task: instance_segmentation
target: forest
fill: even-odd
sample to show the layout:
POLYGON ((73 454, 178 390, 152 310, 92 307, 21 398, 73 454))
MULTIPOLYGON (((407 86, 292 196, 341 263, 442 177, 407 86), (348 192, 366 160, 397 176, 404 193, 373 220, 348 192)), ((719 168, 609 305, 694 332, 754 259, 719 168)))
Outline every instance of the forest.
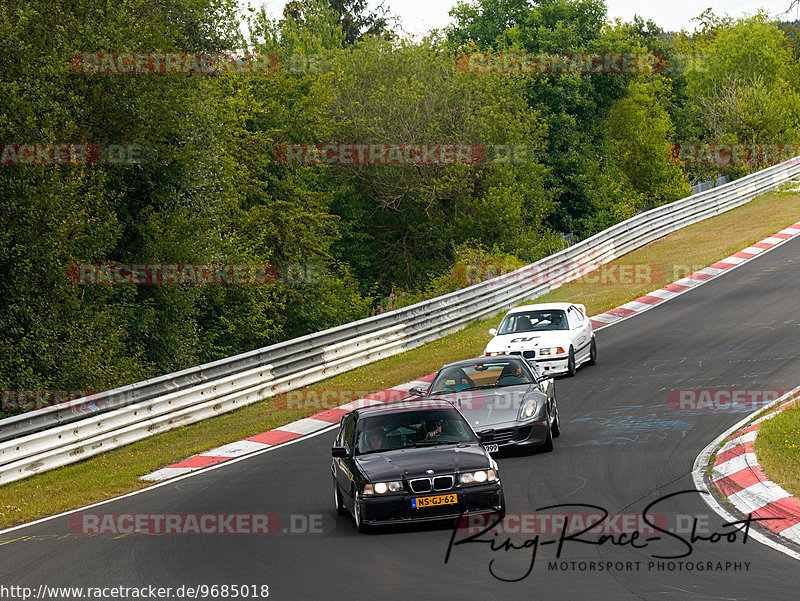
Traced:
POLYGON ((796 154, 800 136, 800 47, 796 24, 776 21, 763 12, 736 20, 706 11, 696 17, 694 31, 667 32, 650 20, 610 21, 603 0, 472 0, 453 4, 453 24, 420 38, 409 36, 386 8, 370 9, 363 0, 291 0, 278 20, 259 9, 241 10, 236 0, 101 0, 93 3, 62 0, 5 0, 0 6, 0 332, 0 388, 100 391, 218 359, 387 311, 475 283, 476 265, 522 265, 539 259, 643 211, 690 195, 690 185, 722 175, 735 178, 796 154))

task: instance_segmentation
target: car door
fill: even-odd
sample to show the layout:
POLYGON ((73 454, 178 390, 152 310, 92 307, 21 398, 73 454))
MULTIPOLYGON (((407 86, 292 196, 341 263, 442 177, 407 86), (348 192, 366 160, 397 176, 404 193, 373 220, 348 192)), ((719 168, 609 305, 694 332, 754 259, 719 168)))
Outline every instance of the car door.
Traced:
POLYGON ((576 352, 576 356, 581 359, 587 355, 589 351, 589 341, 590 335, 588 325, 588 320, 576 306, 570 306, 568 310, 568 321, 570 328, 570 332, 576 352))
POLYGON ((342 418, 340 431, 334 446, 341 446, 348 450, 348 456, 334 458, 337 483, 342 494, 346 496, 349 502, 352 503, 353 492, 353 488, 352 484, 356 467, 353 456, 355 445, 355 436, 357 416, 353 413, 349 413, 342 418))

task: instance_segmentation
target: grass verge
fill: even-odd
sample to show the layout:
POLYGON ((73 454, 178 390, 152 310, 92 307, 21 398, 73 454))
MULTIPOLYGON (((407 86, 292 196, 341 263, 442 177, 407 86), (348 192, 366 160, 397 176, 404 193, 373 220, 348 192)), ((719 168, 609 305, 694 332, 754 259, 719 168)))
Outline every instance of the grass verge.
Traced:
POLYGON ((780 485, 787 491, 796 497, 800 497, 800 401, 796 403, 775 417, 761 423, 759 427, 755 445, 755 449, 759 462, 772 481, 780 485))
MULTIPOLYGON (((290 411, 284 395, 239 409, 231 413, 171 431, 83 461, 0 487, 0 527, 6 527, 120 495, 148 486, 139 477, 210 448, 245 438, 318 412, 320 405, 290 411)), ((772 192, 734 210, 680 230, 631 253, 578 282, 568 284, 540 298, 536 302, 574 301, 585 304, 590 315, 613 308, 717 261, 784 228, 800 219, 800 195, 789 192, 772 192), (645 277, 620 277, 625 266, 652 266, 645 277)), ((357 369, 304 389, 309 399, 313 393, 341 393, 345 403, 349 392, 378 391, 438 370, 444 363, 480 355, 489 337, 486 330, 499 324, 500 315, 471 324, 463 330, 419 348, 357 369)))

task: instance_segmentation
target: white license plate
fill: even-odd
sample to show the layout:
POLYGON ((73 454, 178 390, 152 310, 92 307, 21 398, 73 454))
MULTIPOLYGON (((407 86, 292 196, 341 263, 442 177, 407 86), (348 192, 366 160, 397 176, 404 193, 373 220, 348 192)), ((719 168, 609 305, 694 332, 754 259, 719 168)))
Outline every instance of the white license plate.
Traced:
POLYGON ((482 446, 490 453, 498 452, 499 448, 498 444, 486 444, 482 446))

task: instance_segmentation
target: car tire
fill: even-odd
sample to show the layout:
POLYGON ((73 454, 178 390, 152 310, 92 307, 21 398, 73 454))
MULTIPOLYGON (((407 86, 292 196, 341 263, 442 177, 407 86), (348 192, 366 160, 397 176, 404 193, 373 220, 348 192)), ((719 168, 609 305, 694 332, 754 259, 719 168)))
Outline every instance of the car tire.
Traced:
POLYGON ((359 496, 357 491, 354 496, 354 502, 353 515, 357 531, 361 533, 367 532, 369 528, 363 521, 359 504, 359 496))
POLYGON ((596 343, 593 337, 590 344, 590 355, 586 365, 593 366, 597 364, 597 350, 596 343))
POLYGON ((555 418, 551 427, 552 437, 557 438, 561 435, 560 428, 560 416, 557 407, 555 409, 555 418))
POLYGON ((577 370, 575 355, 574 348, 571 346, 569 350, 568 362, 566 375, 569 377, 573 377, 577 370))
POLYGON ((334 496, 334 500, 337 514, 342 515, 346 515, 347 511, 343 504, 341 494, 337 483, 335 477, 333 480, 334 496))
POLYGON ((553 438, 552 429, 548 428, 546 437, 545 441, 536 447, 539 452, 543 452, 545 453, 550 452, 554 449, 553 442, 553 438))

